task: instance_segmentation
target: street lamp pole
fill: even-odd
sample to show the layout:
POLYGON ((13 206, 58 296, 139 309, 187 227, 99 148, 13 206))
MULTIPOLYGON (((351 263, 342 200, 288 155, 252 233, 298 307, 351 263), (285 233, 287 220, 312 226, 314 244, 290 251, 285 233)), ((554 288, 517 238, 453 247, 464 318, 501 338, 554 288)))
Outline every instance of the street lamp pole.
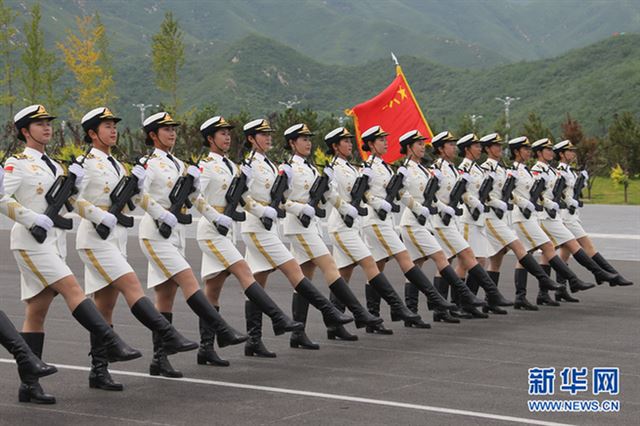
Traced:
POLYGON ((508 142, 509 138, 510 124, 509 120, 510 106, 512 102, 522 99, 519 97, 515 97, 515 98, 508 96, 504 97, 506 98, 502 98, 496 97, 495 100, 502 102, 504 106, 505 110, 505 121, 506 133, 505 138, 508 142))
POLYGON ((135 104, 136 103, 132 104, 132 105, 140 110, 140 114, 141 124, 144 123, 145 117, 145 113, 146 109, 153 107, 159 108, 158 107, 160 106, 158 105, 139 103, 135 104))

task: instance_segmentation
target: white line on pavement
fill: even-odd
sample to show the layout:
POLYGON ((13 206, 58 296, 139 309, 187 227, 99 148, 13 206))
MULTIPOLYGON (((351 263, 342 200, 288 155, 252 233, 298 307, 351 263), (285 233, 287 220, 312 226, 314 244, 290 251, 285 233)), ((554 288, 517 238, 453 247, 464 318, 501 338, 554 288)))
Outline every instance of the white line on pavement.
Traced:
MULTIPOLYGON (((517 423, 552 426, 566 426, 570 424, 537 420, 533 419, 472 411, 392 401, 352 396, 274 387, 228 382, 189 378, 182 378, 176 379, 159 376, 153 376, 143 373, 110 369, 110 373, 126 376, 165 380, 224 387, 294 395, 316 398, 345 401, 366 404, 433 412, 470 417, 481 418, 517 423)), ((81 366, 60 364, 50 364, 62 369, 81 371, 90 371, 90 368, 81 366)), ((13 359, 0 358, 0 362, 15 364, 13 359)))

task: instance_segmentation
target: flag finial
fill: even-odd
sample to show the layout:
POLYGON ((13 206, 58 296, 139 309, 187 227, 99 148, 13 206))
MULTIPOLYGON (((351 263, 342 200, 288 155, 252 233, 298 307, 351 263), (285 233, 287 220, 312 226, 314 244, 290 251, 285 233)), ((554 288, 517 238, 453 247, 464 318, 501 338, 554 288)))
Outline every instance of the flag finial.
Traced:
POLYGON ((396 66, 400 65, 399 64, 398 60, 397 59, 397 58, 393 52, 391 52, 391 56, 393 61, 396 66))

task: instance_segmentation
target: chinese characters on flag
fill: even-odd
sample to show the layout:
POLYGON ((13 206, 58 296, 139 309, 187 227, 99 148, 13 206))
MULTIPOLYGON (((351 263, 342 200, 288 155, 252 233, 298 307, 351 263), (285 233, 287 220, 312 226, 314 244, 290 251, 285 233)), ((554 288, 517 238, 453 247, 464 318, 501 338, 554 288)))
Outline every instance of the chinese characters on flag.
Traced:
POLYGON ((401 158, 399 139, 406 132, 416 129, 430 141, 432 137, 432 133, 426 120, 412 92, 400 67, 396 66, 396 77, 391 84, 375 97, 356 106, 345 112, 354 118, 355 130, 359 149, 364 159, 369 154, 361 150, 362 145, 361 134, 369 128, 375 125, 380 125, 388 134, 388 152, 382 157, 385 161, 391 163, 401 158))

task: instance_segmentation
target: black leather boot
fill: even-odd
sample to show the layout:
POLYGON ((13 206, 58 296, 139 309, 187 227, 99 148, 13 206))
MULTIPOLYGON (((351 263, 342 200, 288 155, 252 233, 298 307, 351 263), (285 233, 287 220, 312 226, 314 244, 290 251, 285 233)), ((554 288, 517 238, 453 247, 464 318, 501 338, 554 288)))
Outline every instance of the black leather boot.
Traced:
MULTIPOLYGON (((334 326, 327 327, 327 338, 331 340, 357 341, 359 336, 349 333, 343 325, 338 325, 334 326)), ((332 292, 330 295, 330 300, 334 305, 340 312, 344 312, 346 308, 336 297, 332 292)))
POLYGON ((198 344, 187 339, 179 333, 165 317, 159 313, 149 298, 143 296, 131 307, 131 311, 138 320, 149 329, 158 333, 162 341, 164 352, 168 355, 198 349, 198 344))
POLYGON ((245 343, 244 352, 245 356, 252 356, 268 358, 276 358, 276 353, 268 351, 262 340, 262 320, 263 312, 255 303, 250 300, 245 302, 245 316, 247 328, 247 333, 249 338, 245 343))
POLYGON ((468 271, 468 275, 478 282, 479 286, 483 288, 486 294, 488 303, 491 306, 509 306, 514 305, 512 301, 508 300, 502 295, 493 281, 489 276, 484 268, 479 264, 476 265, 468 271))
POLYGON ((245 290, 245 296, 257 306, 261 311, 271 318, 273 327, 274 335, 280 335, 292 331, 304 329, 304 325, 289 318, 277 305, 256 281, 245 290))
MULTIPOLYGON (((365 291, 367 307, 368 311, 373 315, 379 316, 379 314, 381 297, 371 285, 365 285, 365 291)), ((386 328, 382 323, 375 325, 366 327, 366 332, 370 334, 393 335, 393 330, 386 328)))
MULTIPOLYGON (((538 295, 536 299, 536 304, 538 305, 557 306, 561 306, 559 302, 553 300, 550 296, 547 289, 542 287, 539 281, 539 290, 538 295)), ((550 274, 552 268, 548 265, 541 265, 541 269, 542 268, 546 274, 550 274)))
POLYGON ((608 282, 612 285, 616 285, 612 283, 618 282, 619 276, 618 274, 609 272, 602 268, 598 263, 588 256, 586 252, 581 248, 577 252, 573 254, 574 259, 593 274, 596 279, 597 284, 600 284, 604 282, 608 282))
POLYGON ((566 278, 563 278, 560 273, 556 272, 556 281, 561 285, 560 289, 556 291, 555 296, 555 300, 559 302, 564 301, 571 303, 578 303, 579 299, 572 297, 567 289, 567 282, 566 278))
POLYGON ((441 277, 452 287, 452 298, 455 297, 458 304, 462 307, 472 309, 476 306, 487 306, 486 302, 476 296, 478 288, 478 282, 470 275, 467 279, 467 284, 465 284, 452 267, 449 265, 440 271, 441 277), (467 286, 470 281, 475 289, 475 293, 467 286))
POLYGON ((345 280, 341 276, 329 286, 330 291, 353 313, 355 321, 356 328, 363 328, 367 326, 375 326, 382 323, 384 320, 377 315, 375 316, 370 313, 363 307, 349 288, 345 280))
MULTIPOLYGON (((221 359, 215 350, 215 330, 211 327, 201 318, 199 318, 200 346, 197 355, 197 364, 202 365, 210 365, 224 367, 228 367, 230 364, 229 360, 221 359)), ((219 306, 213 306, 219 312, 219 306)))
POLYGON ((120 338, 106 322, 97 309, 94 303, 90 299, 86 299, 76 307, 72 313, 74 317, 85 329, 94 334, 101 342, 100 350, 105 352, 101 355, 109 362, 114 362, 132 360, 143 356, 139 351, 131 347, 120 338))
POLYGON ((123 384, 114 381, 108 370, 108 361, 101 355, 105 352, 101 348, 101 343, 93 333, 91 333, 90 338, 91 350, 90 354, 91 358, 91 368, 89 378, 89 387, 91 388, 112 391, 122 391, 124 388, 123 384))
POLYGON ((197 290, 192 296, 187 299, 187 303, 193 311, 209 325, 213 328, 218 339, 218 344, 220 348, 245 342, 249 337, 241 333, 236 330, 228 324, 226 322, 207 300, 202 290, 197 290))
MULTIPOLYGON (((509 312, 496 305, 491 306, 486 306, 482 308, 482 313, 492 313, 498 315, 505 315, 509 312)), ((499 285, 499 281, 500 273, 495 271, 487 271, 487 273, 492 280, 497 287, 499 285)))
POLYGON ((390 307, 390 315, 392 321, 413 321, 420 320, 420 316, 417 312, 413 312, 407 308, 384 274, 381 272, 370 280, 369 283, 381 297, 390 307))
MULTIPOLYGON (((405 282, 405 303, 408 309, 412 312, 417 314, 418 310, 419 295, 419 291, 416 286, 409 282, 405 282)), ((414 328, 430 329, 431 325, 423 321, 421 317, 417 320, 405 320, 404 325, 409 328, 413 327, 414 328)))
MULTIPOLYGON (((305 276, 295 288, 295 292, 302 297, 308 302, 307 307, 308 310, 308 304, 312 305, 322 313, 324 323, 327 327, 335 325, 341 325, 349 323, 353 321, 353 318, 337 310, 333 304, 323 295, 319 292, 315 286, 305 276)), ((305 315, 305 322, 306 320, 306 313, 305 315)))
POLYGON ((527 284, 528 272, 524 269, 514 269, 514 280, 516 291, 516 296, 514 304, 514 309, 524 310, 531 311, 537 311, 540 309, 528 301, 526 297, 527 289, 527 284))
MULTIPOLYGON (((309 301, 304 297, 296 292, 294 292, 292 300, 292 315, 294 320, 306 325, 306 321, 309 307, 309 301)), ((310 340, 303 329, 291 333, 290 338, 290 348, 298 348, 312 350, 317 350, 320 348, 318 344, 310 340)))
MULTIPOLYGON (((164 350, 162 339, 158 332, 152 330, 153 355, 149 369, 150 375, 155 376, 161 376, 173 378, 179 378, 183 377, 183 373, 181 371, 174 369, 168 359, 168 357, 164 350)), ((169 323, 172 323, 172 313, 168 312, 163 312, 162 315, 169 323)))
MULTIPOLYGON (((433 321, 435 322, 456 323, 454 324, 461 323, 459 319, 453 317, 450 313, 449 309, 444 309, 440 307, 433 309, 433 321)), ((441 277, 434 277, 434 288, 436 288, 439 294, 446 300, 448 296, 449 290, 449 283, 441 277)))
POLYGON ((0 344, 6 348, 15 358, 21 382, 27 384, 32 384, 36 383, 40 377, 44 377, 53 374, 57 372, 57 367, 50 365, 43 362, 36 356, 22 336, 18 332, 12 323, 3 311, 0 311, 0 344))
POLYGON ((558 273, 569 281, 569 286, 572 293, 575 293, 579 291, 584 291, 595 287, 595 284, 591 283, 586 283, 579 279, 573 271, 569 267, 560 257, 556 255, 549 260, 549 265, 558 273))
POLYGON ((561 286, 552 280, 547 272, 547 270, 540 265, 531 254, 527 253, 526 255, 521 258, 518 262, 523 266, 526 271, 535 277, 538 281, 540 290, 551 291, 559 290, 561 286))
MULTIPOLYGON (((459 303, 460 310, 465 313, 469 315, 473 318, 480 319, 485 319, 490 318, 488 314, 481 311, 476 307, 472 305, 463 305, 459 303)), ((473 278, 470 275, 466 280, 466 285, 469 289, 474 295, 477 293, 479 287, 473 278)), ((452 288, 452 292, 456 293, 456 300, 460 300, 460 299, 455 288, 452 288)))
POLYGON ((451 309, 456 307, 456 305, 448 302, 445 296, 440 294, 418 266, 415 266, 405 273, 405 277, 413 284, 427 297, 428 305, 428 309, 435 309, 439 308, 446 309, 451 309))
POLYGON ((598 251, 592 258, 601 268, 610 273, 618 275, 614 280, 610 281, 610 286, 629 286, 635 284, 622 276, 598 251))
MULTIPOLYGON (((42 388, 37 378, 35 380, 31 380, 31 383, 21 383, 19 389, 19 402, 32 402, 38 404, 55 404, 56 400, 54 396, 45 393, 42 388)), ((41 332, 28 332, 26 333, 21 333, 22 338, 30 348, 34 355, 40 359, 42 358, 42 354, 45 334, 41 332)))

